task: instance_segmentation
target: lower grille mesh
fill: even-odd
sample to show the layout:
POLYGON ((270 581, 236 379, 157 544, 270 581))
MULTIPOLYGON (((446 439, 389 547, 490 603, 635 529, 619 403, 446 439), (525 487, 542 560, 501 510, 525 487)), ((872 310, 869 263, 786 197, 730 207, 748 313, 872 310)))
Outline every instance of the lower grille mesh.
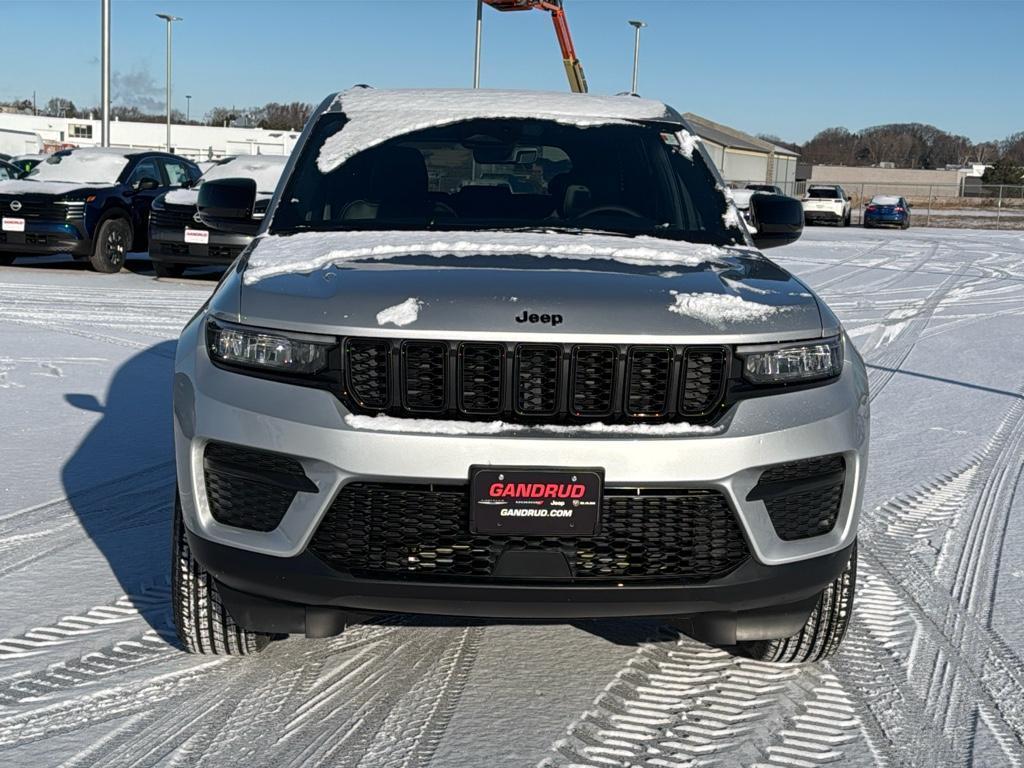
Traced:
POLYGON ((469 533, 468 490, 463 486, 419 486, 357 482, 344 486, 311 541, 309 549, 336 569, 376 578, 387 577, 465 579, 490 579, 501 555, 512 550, 545 550, 561 552, 567 560, 572 579, 587 580, 665 579, 680 583, 698 583, 726 575, 748 558, 748 548, 725 496, 714 490, 661 491, 658 495, 632 490, 606 489, 600 534, 594 537, 498 537, 469 533))
POLYGON ((840 454, 780 464, 766 469, 748 498, 762 498, 779 538, 788 541, 810 538, 830 532, 835 526, 841 507, 845 483, 845 460, 840 454))
POLYGON ((277 528, 295 496, 296 488, 310 483, 298 461, 289 457, 259 450, 221 443, 211 442, 204 449, 204 472, 206 496, 211 515, 219 523, 249 530, 267 532, 277 528))

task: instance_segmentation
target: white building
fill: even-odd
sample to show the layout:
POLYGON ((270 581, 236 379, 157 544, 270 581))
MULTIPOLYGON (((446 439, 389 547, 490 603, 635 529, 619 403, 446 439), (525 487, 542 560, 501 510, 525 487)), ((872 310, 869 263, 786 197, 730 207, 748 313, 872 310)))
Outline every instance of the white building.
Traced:
POLYGON ((751 183, 765 183, 778 185, 786 194, 794 194, 798 154, 789 150, 730 127, 712 121, 692 113, 686 113, 684 117, 701 139, 705 147, 725 181, 741 186, 751 183))
MULTIPOLYGON (((299 131, 279 131, 254 128, 243 128, 171 124, 172 151, 194 160, 203 160, 230 155, 265 154, 277 155, 290 154, 299 138, 299 131)), ((36 133, 43 141, 48 151, 66 147, 80 147, 101 146, 101 121, 96 119, 55 117, 6 113, 0 113, 0 130, 36 133)), ((166 145, 166 123, 145 123, 111 120, 111 146, 129 148, 164 149, 166 145)))

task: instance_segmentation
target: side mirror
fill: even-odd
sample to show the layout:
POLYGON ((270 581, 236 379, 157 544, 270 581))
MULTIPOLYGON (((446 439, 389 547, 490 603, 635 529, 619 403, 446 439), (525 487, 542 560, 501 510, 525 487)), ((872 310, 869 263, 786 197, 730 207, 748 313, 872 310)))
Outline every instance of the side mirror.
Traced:
POLYGON ((845 200, 848 202, 852 202, 852 196, 846 196, 845 200))
POLYGON ((750 204, 750 213, 752 224, 756 231, 752 236, 754 242, 757 247, 763 249, 787 245, 796 241, 801 236, 804 224, 804 214, 801 202, 791 197, 780 195, 759 194, 751 197, 750 204))
POLYGON ((160 182, 152 177, 143 177, 136 182, 133 186, 136 192, 154 190, 160 188, 160 182))
POLYGON ((241 234, 256 235, 261 223, 252 219, 256 195, 256 180, 245 178, 229 178, 204 182, 199 188, 198 201, 198 215, 203 224, 212 229, 241 234))

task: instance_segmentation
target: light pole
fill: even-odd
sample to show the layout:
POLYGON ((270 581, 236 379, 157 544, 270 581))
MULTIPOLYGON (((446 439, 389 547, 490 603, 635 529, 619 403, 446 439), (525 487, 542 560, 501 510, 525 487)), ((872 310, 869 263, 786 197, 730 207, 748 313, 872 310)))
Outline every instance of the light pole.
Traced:
POLYGON ((482 18, 483 0, 477 0, 475 35, 474 69, 473 80, 473 88, 476 89, 480 87, 481 44, 482 42, 482 18))
POLYGON ((186 109, 186 123, 190 123, 190 101, 192 97, 191 95, 186 95, 187 106, 186 109))
POLYGON ((101 0, 101 102, 101 146, 110 147, 110 0, 101 0))
POLYGON ((630 20, 628 23, 635 28, 634 54, 632 76, 632 82, 631 93, 637 95, 638 71, 639 55, 640 33, 641 28, 648 26, 645 22, 638 20, 630 20))
POLYGON ((182 18, 167 14, 157 13, 156 16, 166 21, 166 124, 167 128, 166 143, 166 148, 169 153, 172 147, 171 140, 171 113, 172 109, 171 94, 172 50, 172 22, 183 20, 182 18))

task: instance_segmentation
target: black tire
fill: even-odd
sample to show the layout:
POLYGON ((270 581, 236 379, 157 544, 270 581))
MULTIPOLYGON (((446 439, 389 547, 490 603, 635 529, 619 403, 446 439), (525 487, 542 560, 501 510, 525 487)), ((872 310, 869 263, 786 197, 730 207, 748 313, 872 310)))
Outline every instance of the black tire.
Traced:
POLYGON ((179 498, 176 494, 172 538, 172 566, 171 583, 173 619, 179 640, 184 649, 194 654, 239 656, 256 653, 264 649, 270 641, 270 635, 250 631, 238 626, 227 612, 220 598, 215 580, 192 555, 186 538, 179 498))
POLYGON ((778 640, 755 641, 740 643, 738 648, 742 654, 760 661, 780 663, 803 663, 820 661, 834 656, 838 651, 847 631, 853 612, 857 565, 857 548, 855 543, 845 570, 820 595, 818 601, 802 629, 791 637, 778 640))
POLYGON ((848 211, 845 215, 842 221, 842 227, 850 227, 852 220, 852 212, 848 211))
POLYGON ((15 255, 7 254, 0 254, 0 266, 11 266, 17 257, 15 255))
POLYGON ((910 228, 910 222, 909 218, 906 218, 901 224, 901 229, 906 230, 910 228))
POLYGON ((157 277, 166 278, 181 277, 185 270, 185 266, 180 264, 171 263, 160 261, 153 261, 152 264, 157 277))
POLYGON ((127 254, 131 248, 133 236, 131 224, 128 220, 120 217, 111 217, 101 222, 94 236, 93 251, 90 257, 90 262, 94 270, 103 273, 117 273, 124 265, 127 254))

